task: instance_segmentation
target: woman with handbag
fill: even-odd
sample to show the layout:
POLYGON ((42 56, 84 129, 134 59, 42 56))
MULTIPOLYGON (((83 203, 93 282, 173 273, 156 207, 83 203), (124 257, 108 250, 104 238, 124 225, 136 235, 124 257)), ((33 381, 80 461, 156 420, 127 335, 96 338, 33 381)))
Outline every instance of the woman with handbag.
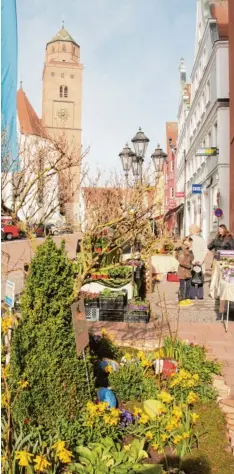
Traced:
POLYGON ((194 255, 192 274, 191 286, 190 295, 190 299, 193 300, 197 297, 199 299, 204 299, 204 293, 203 289, 205 269, 205 258, 207 254, 207 246, 205 240, 201 235, 201 229, 196 225, 191 225, 189 229, 190 236, 192 239, 192 251, 194 255))
POLYGON ((179 298, 179 307, 185 307, 192 306, 193 304, 190 298, 191 285, 192 269, 192 263, 194 256, 191 250, 192 244, 192 239, 189 237, 185 237, 183 241, 182 246, 176 250, 175 256, 179 263, 178 272, 177 272, 179 279, 180 283, 179 298))

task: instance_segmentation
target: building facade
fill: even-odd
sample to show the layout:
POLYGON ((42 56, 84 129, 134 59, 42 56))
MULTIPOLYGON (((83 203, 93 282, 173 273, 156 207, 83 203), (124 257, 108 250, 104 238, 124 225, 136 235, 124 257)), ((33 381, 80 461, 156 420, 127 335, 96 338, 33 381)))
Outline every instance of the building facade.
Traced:
POLYGON ((191 95, 188 109, 181 118, 182 107, 180 106, 178 121, 179 123, 177 157, 177 181, 178 185, 177 192, 185 192, 184 207, 184 233, 188 233, 190 224, 196 224, 201 227, 204 238, 208 241, 216 231, 219 223, 224 223, 229 227, 229 75, 228 52, 228 6, 227 1, 219 2, 204 0, 197 0, 196 38, 195 45, 195 58, 191 78, 191 95), (207 147, 217 147, 217 155, 208 157, 202 156, 197 156, 198 150, 207 147), (216 208, 221 208, 224 214, 218 219, 215 215, 216 208))
POLYGON ((231 232, 234 233, 234 4, 233 0, 229 0, 229 61, 229 72, 230 94, 230 220, 229 224, 231 232))
POLYGON ((175 164, 177 141, 178 129, 177 122, 166 122, 166 137, 167 161, 164 167, 164 210, 165 214, 164 219, 164 227, 167 234, 176 233, 177 221, 175 212, 173 212, 177 205, 176 196, 176 181, 175 177, 176 169, 176 162, 175 164))
MULTIPOLYGON (((63 26, 59 32, 46 44, 46 55, 43 73, 42 121, 48 135, 59 142, 66 142, 66 147, 69 154, 77 155, 77 163, 81 154, 81 114, 82 92, 82 73, 83 67, 80 61, 80 47, 63 26)), ((72 168, 70 184, 71 188, 71 202, 66 205, 66 215, 67 219, 74 222, 78 216, 78 204, 80 173, 80 166, 72 168)))

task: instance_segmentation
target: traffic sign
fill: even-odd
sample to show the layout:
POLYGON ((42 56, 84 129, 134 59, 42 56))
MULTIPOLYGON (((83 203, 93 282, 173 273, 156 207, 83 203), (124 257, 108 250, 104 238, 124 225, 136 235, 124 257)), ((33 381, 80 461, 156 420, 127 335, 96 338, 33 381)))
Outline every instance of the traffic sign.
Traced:
POLYGON ((196 156, 216 156, 218 153, 218 149, 215 147, 211 147, 209 148, 202 148, 198 149, 195 155, 196 156))
POLYGON ((192 194, 201 194, 202 192, 202 185, 200 184, 193 184, 192 187, 192 194))
POLYGON ((12 308, 14 307, 15 299, 15 283, 12 282, 8 280, 6 282, 6 288, 5 301, 8 306, 12 308))
POLYGON ((216 210, 215 208, 214 215, 218 218, 222 217, 223 213, 223 210, 219 208, 217 208, 216 210))
POLYGON ((184 198, 184 192, 176 192, 176 198, 184 198))

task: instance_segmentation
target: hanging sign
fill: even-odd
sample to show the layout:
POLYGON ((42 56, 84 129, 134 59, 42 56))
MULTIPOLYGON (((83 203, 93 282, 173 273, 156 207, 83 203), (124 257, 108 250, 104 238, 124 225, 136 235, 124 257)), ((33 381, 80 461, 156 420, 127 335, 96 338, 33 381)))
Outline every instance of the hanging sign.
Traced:
POLYGON ((215 208, 214 215, 218 218, 222 217, 223 213, 223 210, 219 208, 217 208, 216 210, 215 208))
POLYGON ((198 149, 195 155, 196 156, 216 156, 218 153, 218 149, 215 147, 211 147, 209 148, 202 148, 198 149))
POLYGON ((202 192, 202 185, 200 184, 193 184, 192 187, 192 194, 201 194, 202 192))

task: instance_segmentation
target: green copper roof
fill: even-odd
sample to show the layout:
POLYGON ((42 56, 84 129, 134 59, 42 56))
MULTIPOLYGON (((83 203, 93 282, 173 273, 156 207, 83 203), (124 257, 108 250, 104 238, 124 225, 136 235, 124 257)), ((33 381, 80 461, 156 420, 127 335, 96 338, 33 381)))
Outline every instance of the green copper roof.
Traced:
POLYGON ((74 39, 71 36, 66 29, 65 29, 63 25, 62 27, 58 33, 52 38, 53 39, 46 44, 48 44, 57 41, 68 41, 73 43, 77 45, 78 47, 78 45, 74 39))

